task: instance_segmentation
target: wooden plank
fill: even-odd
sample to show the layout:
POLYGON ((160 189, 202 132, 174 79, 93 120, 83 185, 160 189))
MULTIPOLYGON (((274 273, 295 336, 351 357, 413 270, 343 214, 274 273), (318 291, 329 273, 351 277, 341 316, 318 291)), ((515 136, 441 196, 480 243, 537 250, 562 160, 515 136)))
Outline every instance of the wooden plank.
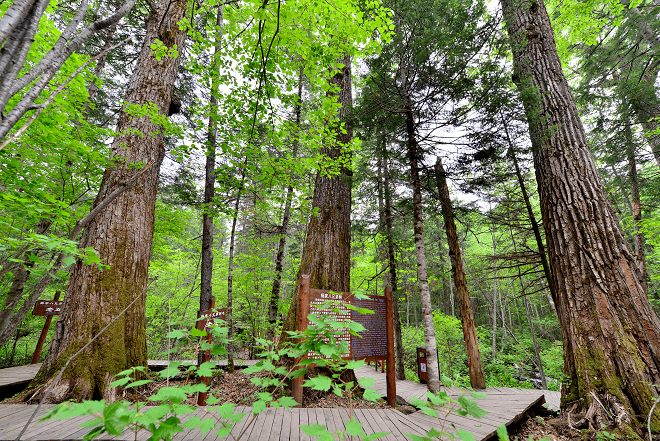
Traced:
MULTIPOLYGON (((273 428, 271 431, 271 439, 281 439, 281 434, 283 423, 283 419, 285 410, 284 408, 276 409, 275 415, 273 423, 273 428)), ((270 438, 266 438, 266 440, 268 439, 270 438)))
MULTIPOLYGON (((330 413, 331 413, 334 426, 336 431, 340 431, 344 434, 346 434, 346 431, 344 421, 338 409, 336 408, 332 408, 334 409, 330 409, 330 413)), ((346 437, 343 439, 347 439, 346 437)))
POLYGON ((397 440, 408 440, 409 438, 405 436, 405 435, 397 425, 391 418, 394 412, 389 409, 375 409, 375 413, 380 417, 384 425, 383 431, 386 428, 392 435, 397 440))
POLYGON ((283 409, 282 428, 281 427, 280 438, 282 440, 288 440, 290 439, 292 419, 292 409, 283 409))
POLYGON ((299 429, 301 419, 300 414, 301 408, 293 408, 292 411, 290 429, 290 434, 289 441, 299 441, 301 438, 300 427, 299 429))
POLYGON ((371 425, 375 432, 390 432, 390 434, 383 438, 380 438, 389 441, 396 441, 397 438, 393 432, 383 420, 380 414, 376 410, 378 409, 366 409, 363 411, 367 417, 371 419, 372 423, 371 425))
POLYGON ((311 441, 311 440, 310 436, 304 433, 302 429, 302 426, 310 424, 309 423, 308 409, 306 408, 299 408, 300 415, 299 432, 300 440, 303 441, 311 441))
POLYGON ((431 428, 428 425, 415 421, 410 420, 407 415, 405 415, 397 411, 393 410, 390 414, 390 420, 396 424, 400 429, 401 433, 405 434, 410 433, 421 436, 426 436, 426 431, 431 428))
MULTIPOLYGON (((268 408, 259 415, 264 415, 262 420, 263 422, 259 429, 252 432, 252 436, 247 441, 266 441, 271 438, 274 426, 275 413, 276 409, 272 408, 268 408)), ((274 436, 272 439, 277 439, 274 436)))

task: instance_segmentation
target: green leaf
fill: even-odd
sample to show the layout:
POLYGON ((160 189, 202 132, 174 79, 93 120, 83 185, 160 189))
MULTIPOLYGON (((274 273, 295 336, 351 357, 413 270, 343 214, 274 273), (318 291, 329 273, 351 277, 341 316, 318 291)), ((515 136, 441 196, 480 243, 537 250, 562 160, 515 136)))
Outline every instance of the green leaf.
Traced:
POLYGON ((125 386, 126 388, 135 387, 147 384, 152 382, 152 380, 137 380, 139 381, 135 381, 125 386))
POLYGON ((318 424, 306 425, 308 426, 302 425, 300 427, 304 433, 312 437, 317 437, 318 440, 325 441, 333 441, 333 437, 331 433, 327 429, 325 426, 318 424))
POLYGON ((181 330, 172 330, 167 334, 167 338, 185 338, 185 333, 181 330))
POLYGON ((427 415, 431 416, 435 418, 439 417, 439 416, 438 412, 434 409, 430 407, 423 407, 422 406, 421 411, 427 415))
POLYGON ((462 429, 458 429, 456 433, 456 436, 463 441, 475 441, 475 439, 473 435, 466 431, 462 429))
POLYGON ((207 334, 208 333, 204 330, 197 329, 196 327, 192 327, 189 332, 191 336, 196 337, 205 337, 207 334))
POLYGON ((363 425, 355 419, 353 417, 352 419, 345 421, 346 430, 348 435, 357 437, 361 437, 364 435, 364 431, 362 429, 363 425))
POLYGON ((471 400, 465 396, 461 396, 458 398, 458 402, 465 411, 470 415, 476 418, 480 418, 484 416, 489 413, 478 406, 477 403, 471 400))
POLYGON ((125 377, 118 380, 114 381, 110 383, 110 387, 113 387, 122 386, 130 382, 133 379, 130 377, 125 377))
POLYGON ((497 428, 497 432, 498 440, 501 441, 510 441, 506 427, 507 426, 503 423, 502 425, 497 428))
POLYGON ((277 400, 277 401, 282 407, 289 408, 299 405, 298 404, 292 397, 285 396, 277 400))
POLYGON ((253 409, 252 410, 254 415, 256 415, 260 413, 266 409, 266 402, 261 400, 258 400, 260 401, 256 401, 253 405, 253 409))
POLYGON ((148 398, 152 401, 170 401, 174 403, 180 403, 187 399, 186 393, 178 387, 167 387, 159 389, 157 393, 148 398))
POLYGON ((303 386, 310 387, 315 390, 319 390, 326 391, 330 389, 332 385, 332 380, 328 377, 323 375, 319 375, 318 377, 311 378, 305 382, 303 386))
POLYGON ((375 402, 382 398, 382 396, 376 392, 375 391, 374 389, 366 389, 364 392, 363 397, 366 401, 367 400, 375 402))

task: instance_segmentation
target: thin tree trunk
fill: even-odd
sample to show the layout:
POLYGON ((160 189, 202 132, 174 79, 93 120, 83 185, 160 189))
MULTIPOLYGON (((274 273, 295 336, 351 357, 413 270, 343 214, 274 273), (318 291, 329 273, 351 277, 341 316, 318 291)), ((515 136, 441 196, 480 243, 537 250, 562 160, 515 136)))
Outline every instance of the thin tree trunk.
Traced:
POLYGON ((648 290, 645 249, 645 238, 642 230, 642 219, 639 183, 637 172, 634 143, 630 127, 627 123, 623 129, 627 144, 626 153, 628 164, 631 199, 631 205, 633 218, 634 240, 634 248, 636 261, 639 272, 638 277, 643 287, 648 294, 648 290))
MULTIPOLYGON (((282 223, 275 266, 275 277, 272 288, 269 309, 269 338, 274 338, 275 325, 277 320, 278 306, 280 299, 281 282, 287 233, 290 220, 291 208, 293 196, 293 185, 289 184, 287 188, 286 198, 283 213, 282 223)), ((292 158, 297 158, 299 146, 299 134, 301 121, 303 74, 303 67, 301 69, 298 80, 298 98, 295 105, 296 131, 294 136, 292 158)))
MULTIPOLYGON (((207 132, 207 145, 205 171, 205 178, 203 207, 201 257, 200 290, 200 312, 209 310, 212 304, 213 292, 212 282, 213 274, 214 211, 215 180, 215 169, 217 142, 217 95, 219 87, 219 55, 221 48, 223 17, 223 7, 220 3, 217 14, 216 23, 217 32, 211 70, 210 111, 207 132)), ((201 350, 198 355, 198 366, 203 363, 204 354, 201 350)))
POLYGON ((234 344, 231 342, 234 336, 233 315, 233 280, 234 264, 235 244, 236 228, 241 197, 245 176, 243 174, 235 202, 230 235, 230 241, 228 261, 227 292, 227 303, 226 320, 228 328, 228 340, 230 340, 228 354, 228 372, 234 372, 234 362, 233 358, 234 344))
POLYGON ((393 300, 395 303, 393 310, 396 358, 396 378, 400 380, 405 380, 404 357, 404 351, 402 339, 402 332, 399 308, 399 303, 400 293, 398 289, 397 270, 397 264, 395 254, 393 236, 393 222, 391 204, 392 197, 390 188, 388 158, 386 145, 384 144, 382 149, 383 165, 383 185, 385 228, 385 233, 387 240, 387 249, 389 268, 389 280, 393 293, 393 300))
POLYGON ((217 95, 219 87, 219 79, 218 75, 220 46, 222 37, 223 15, 222 5, 220 5, 217 12, 216 25, 219 30, 216 36, 212 66, 211 70, 212 76, 210 100, 210 112, 207 131, 207 146, 205 170, 204 205, 202 238, 201 261, 200 292, 200 311, 205 311, 210 308, 212 292, 213 258, 214 211, 215 179, 215 168, 217 141, 217 95))
POLYGON ((440 389, 440 379, 439 375, 433 311, 428 282, 427 266, 423 230, 423 213, 421 189, 421 184, 419 174, 419 165, 420 161, 412 109, 410 105, 406 105, 407 154, 410 162, 411 178, 411 183, 413 191, 413 206, 415 251, 417 266, 417 274, 422 312, 422 317, 427 355, 427 373, 428 377, 427 386, 430 392, 435 393, 440 389))
MULTIPOLYGON (((521 93, 529 125, 542 214, 547 240, 549 256, 558 295, 556 303, 564 347, 564 379, 562 390, 562 406, 572 403, 575 410, 590 409, 588 421, 598 428, 611 422, 608 412, 616 416, 618 425, 626 436, 636 437, 634 415, 647 416, 658 394, 652 385, 660 383, 660 323, 636 274, 637 264, 609 201, 593 159, 574 99, 564 76, 554 41, 554 36, 543 0, 536 0, 530 3, 502 0, 506 25, 511 41, 514 65, 514 78, 521 93)), ((652 428, 657 431, 660 427, 659 410, 651 418, 652 428)))
POLYGON ((464 337, 467 353, 471 386, 476 389, 482 389, 486 387, 472 311, 460 247, 453 215, 453 210, 446 180, 446 175, 440 158, 438 157, 435 168, 438 190, 442 205, 442 210, 450 251, 450 255, 455 284, 460 302, 460 312, 464 337))
POLYGON ((539 226, 535 216, 520 167, 513 147, 513 143, 509 135, 507 124, 502 116, 502 121, 509 147, 507 153, 513 164, 516 175, 526 208, 529 220, 531 224, 543 270, 546 278, 552 299, 553 300, 551 304, 556 316, 557 313, 555 305, 557 297, 557 290, 548 261, 544 243, 541 235, 539 226))
POLYGON ((497 355, 497 302, 498 298, 497 293, 497 261, 495 260, 496 252, 496 242, 495 238, 494 225, 491 231, 492 240, 493 244, 493 257, 494 255, 493 263, 493 284, 492 307, 492 359, 494 360, 497 355))
MULTIPOLYGON (((145 307, 148 270, 154 226, 154 215, 160 165, 165 154, 163 130, 147 116, 138 118, 130 116, 125 109, 120 113, 116 137, 112 146, 113 154, 122 160, 105 172, 91 215, 97 213, 85 229, 81 242, 81 247, 93 247, 99 254, 106 269, 77 262, 72 274, 63 307, 48 354, 34 382, 49 387, 53 377, 71 355, 75 353, 131 303, 137 294, 140 300, 111 325, 104 335, 73 360, 50 395, 49 401, 59 402, 69 399, 114 399, 116 389, 108 387, 113 375, 129 367, 146 365, 145 307), (129 166, 135 163, 151 163, 138 174, 129 166), (137 177, 136 185, 124 192, 132 177, 137 177), (107 210, 96 212, 105 202, 107 210)), ((186 34, 177 24, 185 15, 186 3, 160 0, 148 18, 146 36, 125 96, 126 105, 154 104, 161 115, 168 116, 172 91, 179 70, 180 58, 161 57, 159 61, 151 49, 154 40, 159 37, 165 46, 183 48, 186 34)))

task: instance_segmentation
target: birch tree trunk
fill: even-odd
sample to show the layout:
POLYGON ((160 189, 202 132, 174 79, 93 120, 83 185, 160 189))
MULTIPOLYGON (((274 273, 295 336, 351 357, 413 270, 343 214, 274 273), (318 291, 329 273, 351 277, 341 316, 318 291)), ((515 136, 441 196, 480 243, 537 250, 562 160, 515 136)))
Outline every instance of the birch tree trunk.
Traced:
POLYGON ((440 387, 440 381, 438 365, 437 345, 436 341, 432 305, 429 287, 423 229, 423 213, 421 189, 421 184, 419 174, 419 153, 416 138, 412 107, 408 104, 405 108, 406 116, 407 148, 407 155, 410 163, 411 177, 411 184, 413 191, 413 206, 415 251, 417 267, 417 276, 419 287, 422 312, 422 318, 427 354, 427 373, 428 377, 427 386, 430 392, 437 392, 440 387))
POLYGON ((486 387, 474 322, 460 246, 456 230, 448 187, 446 181, 446 175, 440 158, 438 157, 435 168, 438 190, 441 199, 443 215, 450 252, 450 256, 456 289, 460 302, 460 312, 464 339, 466 346, 471 386, 476 389, 482 389, 486 387))
MULTIPOLYGON (((124 315, 117 320, 90 346, 71 363, 50 395, 49 402, 61 402, 68 399, 114 399, 116 390, 108 387, 113 375, 129 367, 146 365, 145 308, 148 270, 154 226, 154 215, 160 165, 165 154, 163 129, 154 124, 149 117, 131 117, 124 108, 120 113, 117 130, 121 134, 115 138, 111 148, 117 164, 106 170, 93 207, 99 204, 137 175, 137 184, 112 200, 107 207, 87 225, 81 240, 81 247, 95 247, 107 268, 101 269, 95 265, 85 265, 79 260, 73 269, 63 307, 48 354, 35 380, 35 384, 45 384, 44 392, 67 359, 82 347, 135 299, 140 298, 124 315), (136 171, 130 165, 137 163, 147 164, 142 171, 136 171)), ((152 102, 161 114, 168 115, 173 86, 179 71, 180 58, 162 57, 159 61, 151 49, 154 40, 159 37, 167 47, 177 46, 182 51, 187 33, 176 24, 185 16, 186 3, 160 0, 148 18, 146 36, 132 76, 129 83, 125 100, 127 104, 142 105, 152 102)))
MULTIPOLYGON (((647 416, 658 393, 652 385, 660 383, 660 322, 652 309, 636 272, 636 262, 606 194, 588 144, 575 102, 562 71, 549 18, 543 0, 528 2, 501 0, 513 53, 514 79, 520 91, 529 124, 541 209, 548 247, 549 258, 557 291, 556 306, 562 330, 564 353, 564 380, 562 388, 562 408, 570 404, 572 410, 588 409, 586 416, 578 425, 601 428, 601 424, 609 425, 613 414, 627 437, 639 437, 633 429, 635 415, 647 416)), ((656 410, 651 420, 652 430, 660 430, 660 419, 656 410)))

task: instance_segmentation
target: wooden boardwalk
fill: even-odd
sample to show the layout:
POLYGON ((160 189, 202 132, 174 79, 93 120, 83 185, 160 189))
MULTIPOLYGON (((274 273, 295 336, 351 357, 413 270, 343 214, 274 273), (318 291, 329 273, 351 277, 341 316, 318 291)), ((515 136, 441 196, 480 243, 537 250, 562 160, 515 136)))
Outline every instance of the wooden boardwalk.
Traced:
MULTIPOLYGON (((560 392, 556 391, 529 389, 501 388, 489 388, 479 391, 494 397, 499 397, 500 400, 505 400, 510 396, 528 396, 532 399, 536 399, 543 394, 548 409, 559 411, 560 405, 560 392)), ((408 402, 414 398, 425 400, 425 395, 428 390, 426 385, 407 380, 396 380, 396 394, 408 402)), ((365 366, 355 370, 356 376, 360 378, 366 377, 375 379, 374 384, 374 388, 376 392, 384 396, 386 395, 386 374, 379 371, 375 370, 373 366, 365 366)), ((446 392, 453 398, 465 393, 465 389, 453 387, 442 387, 441 389, 446 392)))
POLYGON ((41 365, 41 363, 29 365, 12 367, 8 368, 0 369, 0 388, 17 385, 24 383, 29 383, 36 375, 41 365))
MULTIPOLYGON (((410 439, 407 434, 422 435, 433 427, 450 435, 460 428, 473 434, 477 440, 493 439, 496 429, 503 424, 509 426, 523 417, 530 409, 543 403, 546 395, 551 397, 549 401, 559 397, 556 392, 502 388, 490 388, 484 391, 488 396, 477 401, 478 405, 489 413, 481 419, 462 417, 448 409, 439 409, 442 418, 432 418, 420 411, 407 415, 392 409, 354 409, 354 417, 362 423, 365 433, 391 432, 384 440, 391 441, 410 439)), ((249 414, 232 429, 232 436, 248 441, 275 440, 312 441, 300 428, 300 425, 325 424, 331 432, 340 431, 345 434, 345 421, 349 419, 349 410, 344 408, 270 409, 253 418, 250 407, 237 407, 235 412, 249 414)), ((41 408, 21 439, 42 440, 81 439, 89 430, 78 425, 90 420, 92 416, 82 416, 65 420, 38 421, 54 406, 46 405, 41 408)), ((15 439, 36 408, 32 405, 0 405, 0 439, 15 439)), ((424 398, 427 386, 411 381, 397 381, 397 394, 408 401, 413 398, 424 398)), ((385 396, 385 375, 368 366, 356 370, 356 376, 373 378, 376 391, 385 396)), ((198 429, 186 429, 173 439, 180 440, 198 439, 206 441, 219 440, 218 434, 212 431, 203 436, 198 429)), ((213 418, 217 429, 222 421, 211 407, 195 408, 191 414, 184 416, 183 420, 196 416, 200 418, 213 418)), ((98 439, 136 439, 135 432, 127 430, 119 437, 105 436, 98 439)), ((458 388, 445 388, 449 395, 455 398, 467 392, 458 388)), ((150 434, 144 430, 137 433, 137 439, 148 439, 150 434)))

